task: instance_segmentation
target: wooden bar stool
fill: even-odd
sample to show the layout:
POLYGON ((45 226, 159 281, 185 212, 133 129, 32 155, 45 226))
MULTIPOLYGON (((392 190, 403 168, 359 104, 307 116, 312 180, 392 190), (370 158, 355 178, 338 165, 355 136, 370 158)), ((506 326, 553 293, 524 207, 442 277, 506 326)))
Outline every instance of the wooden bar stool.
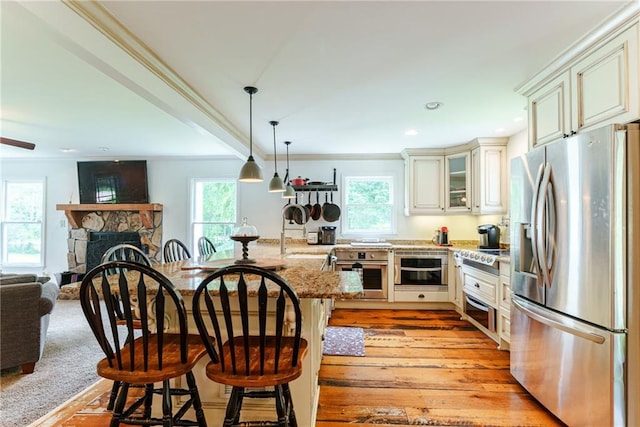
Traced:
POLYGON ((293 288, 282 278, 272 271, 249 265, 235 265, 216 270, 199 285, 193 297, 193 317, 211 359, 206 368, 206 377, 218 383, 233 387, 226 411, 224 426, 248 425, 265 426, 297 426, 289 382, 302 375, 302 362, 307 350, 307 341, 301 337, 302 321, 298 298, 293 288), (239 425, 243 399, 274 397, 277 420, 244 421, 239 425), (292 326, 285 323, 285 317, 290 321, 288 303, 296 317, 292 326), (214 296, 214 292, 208 288, 218 289, 219 296, 214 296), (258 315, 251 315, 249 310, 256 310, 258 315), (255 301, 256 305, 249 305, 255 301))
POLYGON ((198 245, 199 255, 202 256, 210 255, 216 252, 215 246, 211 240, 204 236, 203 236, 198 239, 198 245))
POLYGON ((191 258, 191 255, 188 249, 184 243, 177 239, 169 239, 165 244, 163 248, 164 262, 173 262, 191 258))
POLYGON ((106 357, 97 363, 98 376, 122 383, 116 400, 110 426, 116 427, 121 424, 176 426, 207 426, 192 369, 200 358, 205 355, 206 350, 199 335, 188 335, 186 310, 181 296, 165 276, 145 265, 126 261, 114 261, 99 265, 85 275, 80 288, 80 299, 84 314, 106 357), (139 306, 141 328, 137 329, 133 318, 132 295, 145 302, 150 295, 155 302, 150 309, 146 303, 139 306), (126 407, 128 391, 131 385, 146 385, 145 394, 126 407), (151 410, 153 393, 162 395, 162 418, 153 417, 151 410), (126 325, 121 325, 115 311, 113 297, 115 293, 119 293, 126 325), (187 388, 171 387, 170 380, 186 376, 187 388), (189 396, 177 411, 173 412, 173 396, 189 396), (184 419, 185 412, 193 406, 197 420, 184 419), (175 314, 177 325, 168 325, 166 314, 175 314), (161 388, 153 389, 153 383, 162 383, 161 388), (134 333, 141 336, 134 339, 134 333), (118 273, 110 275, 110 270, 118 273), (142 414, 137 410, 143 408, 142 414))
MULTIPOLYGON (((122 243, 111 247, 104 253, 101 260, 101 264, 111 261, 127 261, 134 262, 145 265, 151 266, 151 262, 147 255, 138 247, 127 243, 122 243)), ((118 324, 122 325, 126 325, 126 321, 124 315, 122 305, 118 294, 113 294, 113 302, 118 324)), ((112 410, 114 406, 116 398, 121 386, 121 382, 114 381, 108 404, 107 405, 107 410, 112 410)), ((140 320, 134 317, 134 329, 141 329, 140 320)), ((108 270, 108 274, 117 274, 117 269, 108 270)))

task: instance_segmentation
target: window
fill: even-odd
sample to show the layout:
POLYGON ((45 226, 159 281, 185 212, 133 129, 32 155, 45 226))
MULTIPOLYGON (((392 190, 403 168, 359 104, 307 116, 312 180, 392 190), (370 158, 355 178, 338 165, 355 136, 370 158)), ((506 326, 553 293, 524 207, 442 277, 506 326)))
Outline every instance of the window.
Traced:
POLYGON ((345 177, 345 203, 343 215, 343 234, 362 234, 366 233, 377 234, 394 234, 393 195, 393 177, 389 176, 374 177, 364 176, 345 177))
POLYGON ((212 241, 216 249, 216 258, 234 258, 234 243, 230 238, 237 222, 237 186, 235 180, 198 179, 193 181, 192 202, 192 230, 193 254, 197 256, 197 240, 204 235, 212 241))
POLYGON ((44 266, 44 224, 45 184, 44 180, 29 181, 13 180, 8 180, 3 182, 2 241, 2 264, 14 266, 44 266))

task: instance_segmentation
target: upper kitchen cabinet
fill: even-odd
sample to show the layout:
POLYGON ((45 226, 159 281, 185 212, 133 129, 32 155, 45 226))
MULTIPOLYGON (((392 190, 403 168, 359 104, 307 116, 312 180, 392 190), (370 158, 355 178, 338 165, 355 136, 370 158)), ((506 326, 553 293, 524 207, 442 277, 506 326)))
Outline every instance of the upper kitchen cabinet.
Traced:
POLYGON ((529 137, 530 145, 533 147, 566 137, 589 128, 598 127, 613 123, 626 123, 640 119, 639 34, 638 13, 632 9, 626 9, 621 14, 581 40, 566 51, 540 73, 516 90, 528 98, 529 137))
POLYGON ((467 151, 457 154, 453 154, 445 156, 445 210, 448 212, 468 212, 471 210, 470 183, 470 153, 467 151))
POLYGON ((422 214, 443 214, 445 210, 444 188, 445 158, 441 155, 410 155, 405 157, 405 169, 406 175, 405 180, 406 184, 405 189, 405 214, 409 215, 422 214))
POLYGON ((459 146, 440 150, 430 149, 407 149, 402 152, 405 162, 406 181, 405 192, 405 215, 435 215, 467 213, 481 214, 506 212, 508 202, 507 198, 506 153, 507 138, 477 138, 469 143, 459 146))
POLYGON ((473 214, 500 214, 508 211, 508 195, 507 156, 506 149, 509 138, 478 138, 472 141, 471 161, 472 179, 471 195, 472 199, 471 210, 473 214))

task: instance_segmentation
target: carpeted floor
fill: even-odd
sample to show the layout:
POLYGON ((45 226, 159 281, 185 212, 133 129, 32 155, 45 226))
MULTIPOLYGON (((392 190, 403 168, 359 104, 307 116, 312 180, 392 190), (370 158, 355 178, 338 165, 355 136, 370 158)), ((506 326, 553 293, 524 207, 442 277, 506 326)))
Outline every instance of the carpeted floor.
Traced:
POLYGON ((363 328, 351 327, 340 327, 330 326, 325 329, 323 348, 323 354, 326 355, 353 356, 365 356, 364 333, 363 328))
POLYGON ((34 374, 21 375, 19 368, 0 371, 0 426, 5 427, 25 427, 89 386, 100 378, 96 374, 96 363, 104 356, 88 326, 81 309, 79 300, 58 300, 51 317, 43 357, 36 364, 34 374))

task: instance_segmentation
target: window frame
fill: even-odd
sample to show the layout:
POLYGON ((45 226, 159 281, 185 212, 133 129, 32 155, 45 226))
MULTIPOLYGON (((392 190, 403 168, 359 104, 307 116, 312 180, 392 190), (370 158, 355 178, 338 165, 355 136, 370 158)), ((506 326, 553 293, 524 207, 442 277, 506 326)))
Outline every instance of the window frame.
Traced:
MULTIPOLYGON (((343 177, 343 191, 341 227, 341 234, 344 236, 374 236, 378 237, 395 235, 397 232, 397 221, 394 208, 395 204, 395 188, 396 176, 393 174, 377 174, 375 175, 351 175, 343 177), (389 207, 390 221, 389 228, 385 230, 374 230, 370 231, 358 230, 352 230, 348 228, 349 221, 348 214, 350 205, 347 203, 349 196, 349 184, 354 181, 386 181, 389 185, 389 201, 384 205, 389 207)), ((382 206, 380 203, 372 206, 382 206)))
MULTIPOLYGON (((192 178, 190 186, 190 225, 189 231, 190 235, 192 256, 196 257, 199 256, 197 244, 201 234, 196 235, 196 228, 199 226, 214 225, 218 224, 223 225, 230 225, 232 231, 238 222, 239 200, 238 189, 239 191, 238 180, 235 178, 192 178), (235 187, 235 217, 232 222, 206 221, 201 221, 196 219, 197 207, 197 199, 196 191, 199 183, 213 183, 232 183, 235 187)), ((217 251, 214 257, 230 258, 234 256, 233 252, 234 248, 233 242, 230 240, 232 244, 231 253, 221 252, 217 246, 217 251)))
POLYGON ((46 199, 47 193, 46 178, 14 178, 8 178, 2 180, 0 199, 2 204, 0 211, 0 237, 2 244, 0 247, 0 265, 4 267, 12 267, 43 268, 45 264, 46 232, 46 199), (29 221, 23 221, 7 220, 9 203, 7 198, 9 192, 7 187, 12 184, 32 184, 35 183, 40 183, 42 191, 42 197, 40 202, 41 214, 39 220, 29 221), (8 258, 9 250, 8 252, 7 238, 8 224, 39 224, 40 242, 39 250, 40 254, 38 261, 33 263, 25 262, 10 262, 8 258))

